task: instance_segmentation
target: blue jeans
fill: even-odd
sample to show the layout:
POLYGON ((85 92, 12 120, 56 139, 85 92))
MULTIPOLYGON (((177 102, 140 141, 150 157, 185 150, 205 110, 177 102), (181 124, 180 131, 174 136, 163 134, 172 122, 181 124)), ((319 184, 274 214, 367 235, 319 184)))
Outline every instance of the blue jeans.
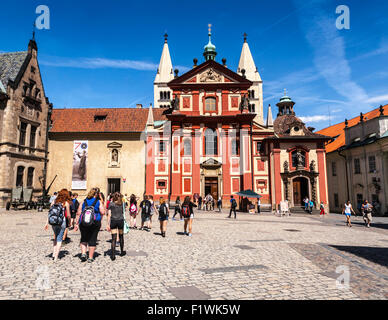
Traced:
POLYGON ((64 234, 66 227, 66 218, 64 218, 62 225, 52 226, 53 231, 55 236, 55 239, 57 243, 61 243, 63 239, 64 234))

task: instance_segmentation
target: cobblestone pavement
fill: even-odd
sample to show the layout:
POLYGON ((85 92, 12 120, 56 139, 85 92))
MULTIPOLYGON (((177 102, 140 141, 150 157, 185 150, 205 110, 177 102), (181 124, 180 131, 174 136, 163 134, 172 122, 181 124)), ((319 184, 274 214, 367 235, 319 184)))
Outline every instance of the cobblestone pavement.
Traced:
POLYGON ((47 213, 16 211, 0 211, 0 299, 388 299, 388 218, 376 218, 377 226, 367 229, 362 224, 361 217, 354 218, 354 228, 346 228, 343 216, 332 214, 323 218, 317 216, 295 215, 288 217, 278 217, 268 213, 260 215, 238 214, 237 220, 226 218, 226 213, 197 213, 193 225, 193 237, 182 236, 183 222, 169 220, 166 238, 161 238, 157 220, 151 232, 132 230, 125 237, 125 246, 128 254, 112 262, 109 257, 111 235, 105 231, 100 232, 95 263, 82 263, 79 258, 79 232, 70 231, 69 235, 72 241, 62 247, 61 259, 55 263, 50 259, 52 231, 43 231, 47 213), (336 286, 336 280, 342 273, 336 273, 337 267, 348 269, 350 273, 349 288, 336 286))

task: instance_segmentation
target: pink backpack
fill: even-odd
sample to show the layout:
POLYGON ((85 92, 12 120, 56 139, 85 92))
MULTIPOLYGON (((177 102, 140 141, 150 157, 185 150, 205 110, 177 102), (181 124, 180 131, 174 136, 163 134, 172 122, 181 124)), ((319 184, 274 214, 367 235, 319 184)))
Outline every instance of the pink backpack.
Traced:
POLYGON ((135 204, 133 202, 130 206, 130 213, 132 214, 136 214, 137 212, 137 208, 135 204))

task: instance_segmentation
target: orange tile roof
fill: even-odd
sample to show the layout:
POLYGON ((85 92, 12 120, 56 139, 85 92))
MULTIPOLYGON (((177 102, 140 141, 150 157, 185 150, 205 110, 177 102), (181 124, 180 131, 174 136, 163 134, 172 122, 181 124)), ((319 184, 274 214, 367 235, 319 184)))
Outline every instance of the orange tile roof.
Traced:
MULTIPOLYGON (((75 109, 53 109, 52 118, 52 128, 50 129, 50 133, 78 132, 142 132, 145 128, 148 116, 149 108, 77 108, 75 109), (95 116, 106 116, 106 119, 102 121, 95 121, 95 116)), ((165 116, 161 114, 165 109, 154 108, 153 111, 154 121, 163 120, 167 120, 165 116)))
MULTIPOLYGON (((326 151, 327 153, 335 151, 339 148, 345 145, 345 130, 344 132, 345 125, 345 121, 331 126, 316 132, 327 136, 334 137, 338 136, 334 141, 326 145, 326 151)), ((380 114, 379 107, 373 110, 364 114, 364 120, 370 120, 379 116, 380 114)), ((359 123, 360 117, 358 116, 348 120, 348 127, 351 127, 359 123)), ((388 115, 388 105, 384 105, 384 115, 388 115)))

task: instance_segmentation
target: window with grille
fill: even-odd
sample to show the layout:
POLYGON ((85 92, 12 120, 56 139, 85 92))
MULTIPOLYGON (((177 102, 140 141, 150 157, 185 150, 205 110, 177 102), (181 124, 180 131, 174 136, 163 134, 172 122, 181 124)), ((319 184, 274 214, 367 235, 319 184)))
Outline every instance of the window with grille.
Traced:
POLYGON ((337 176, 337 171, 336 162, 332 162, 332 176, 337 176))
POLYGON ((360 174, 361 172, 360 160, 359 158, 355 158, 354 161, 354 173, 356 174, 360 174))
POLYGON ((37 127, 33 126, 31 126, 30 139, 30 147, 34 148, 35 147, 35 143, 36 137, 37 127))
POLYGON ((192 153, 191 147, 191 143, 190 139, 185 139, 184 142, 184 155, 186 156, 190 156, 192 153))
POLYGON ((339 206, 339 198, 337 193, 334 193, 334 205, 337 209, 339 206))
POLYGON ((27 123, 21 122, 20 125, 20 132, 19 141, 19 145, 25 145, 26 136, 27 128, 27 123))
POLYGON ((208 155, 216 155, 218 154, 217 143, 217 134, 216 130, 208 128, 205 132, 205 154, 208 155))
POLYGON ((375 156, 370 156, 368 157, 369 167, 369 171, 370 173, 374 173, 376 170, 376 161, 375 156))
POLYGON ((33 185, 33 183, 34 169, 35 168, 32 167, 28 168, 27 179, 27 187, 32 187, 33 185))
POLYGON ((23 166, 18 166, 17 168, 16 185, 17 187, 22 186, 23 186, 23 181, 24 171, 25 167, 23 166))
POLYGON ((162 153, 166 152, 166 142, 164 141, 160 141, 159 144, 159 152, 162 153))
POLYGON ((205 99, 205 111, 216 111, 216 98, 214 97, 210 97, 205 99))
POLYGON ((239 144, 237 139, 235 137, 233 140, 232 138, 231 147, 231 151, 232 155, 238 155, 239 153, 239 144))

